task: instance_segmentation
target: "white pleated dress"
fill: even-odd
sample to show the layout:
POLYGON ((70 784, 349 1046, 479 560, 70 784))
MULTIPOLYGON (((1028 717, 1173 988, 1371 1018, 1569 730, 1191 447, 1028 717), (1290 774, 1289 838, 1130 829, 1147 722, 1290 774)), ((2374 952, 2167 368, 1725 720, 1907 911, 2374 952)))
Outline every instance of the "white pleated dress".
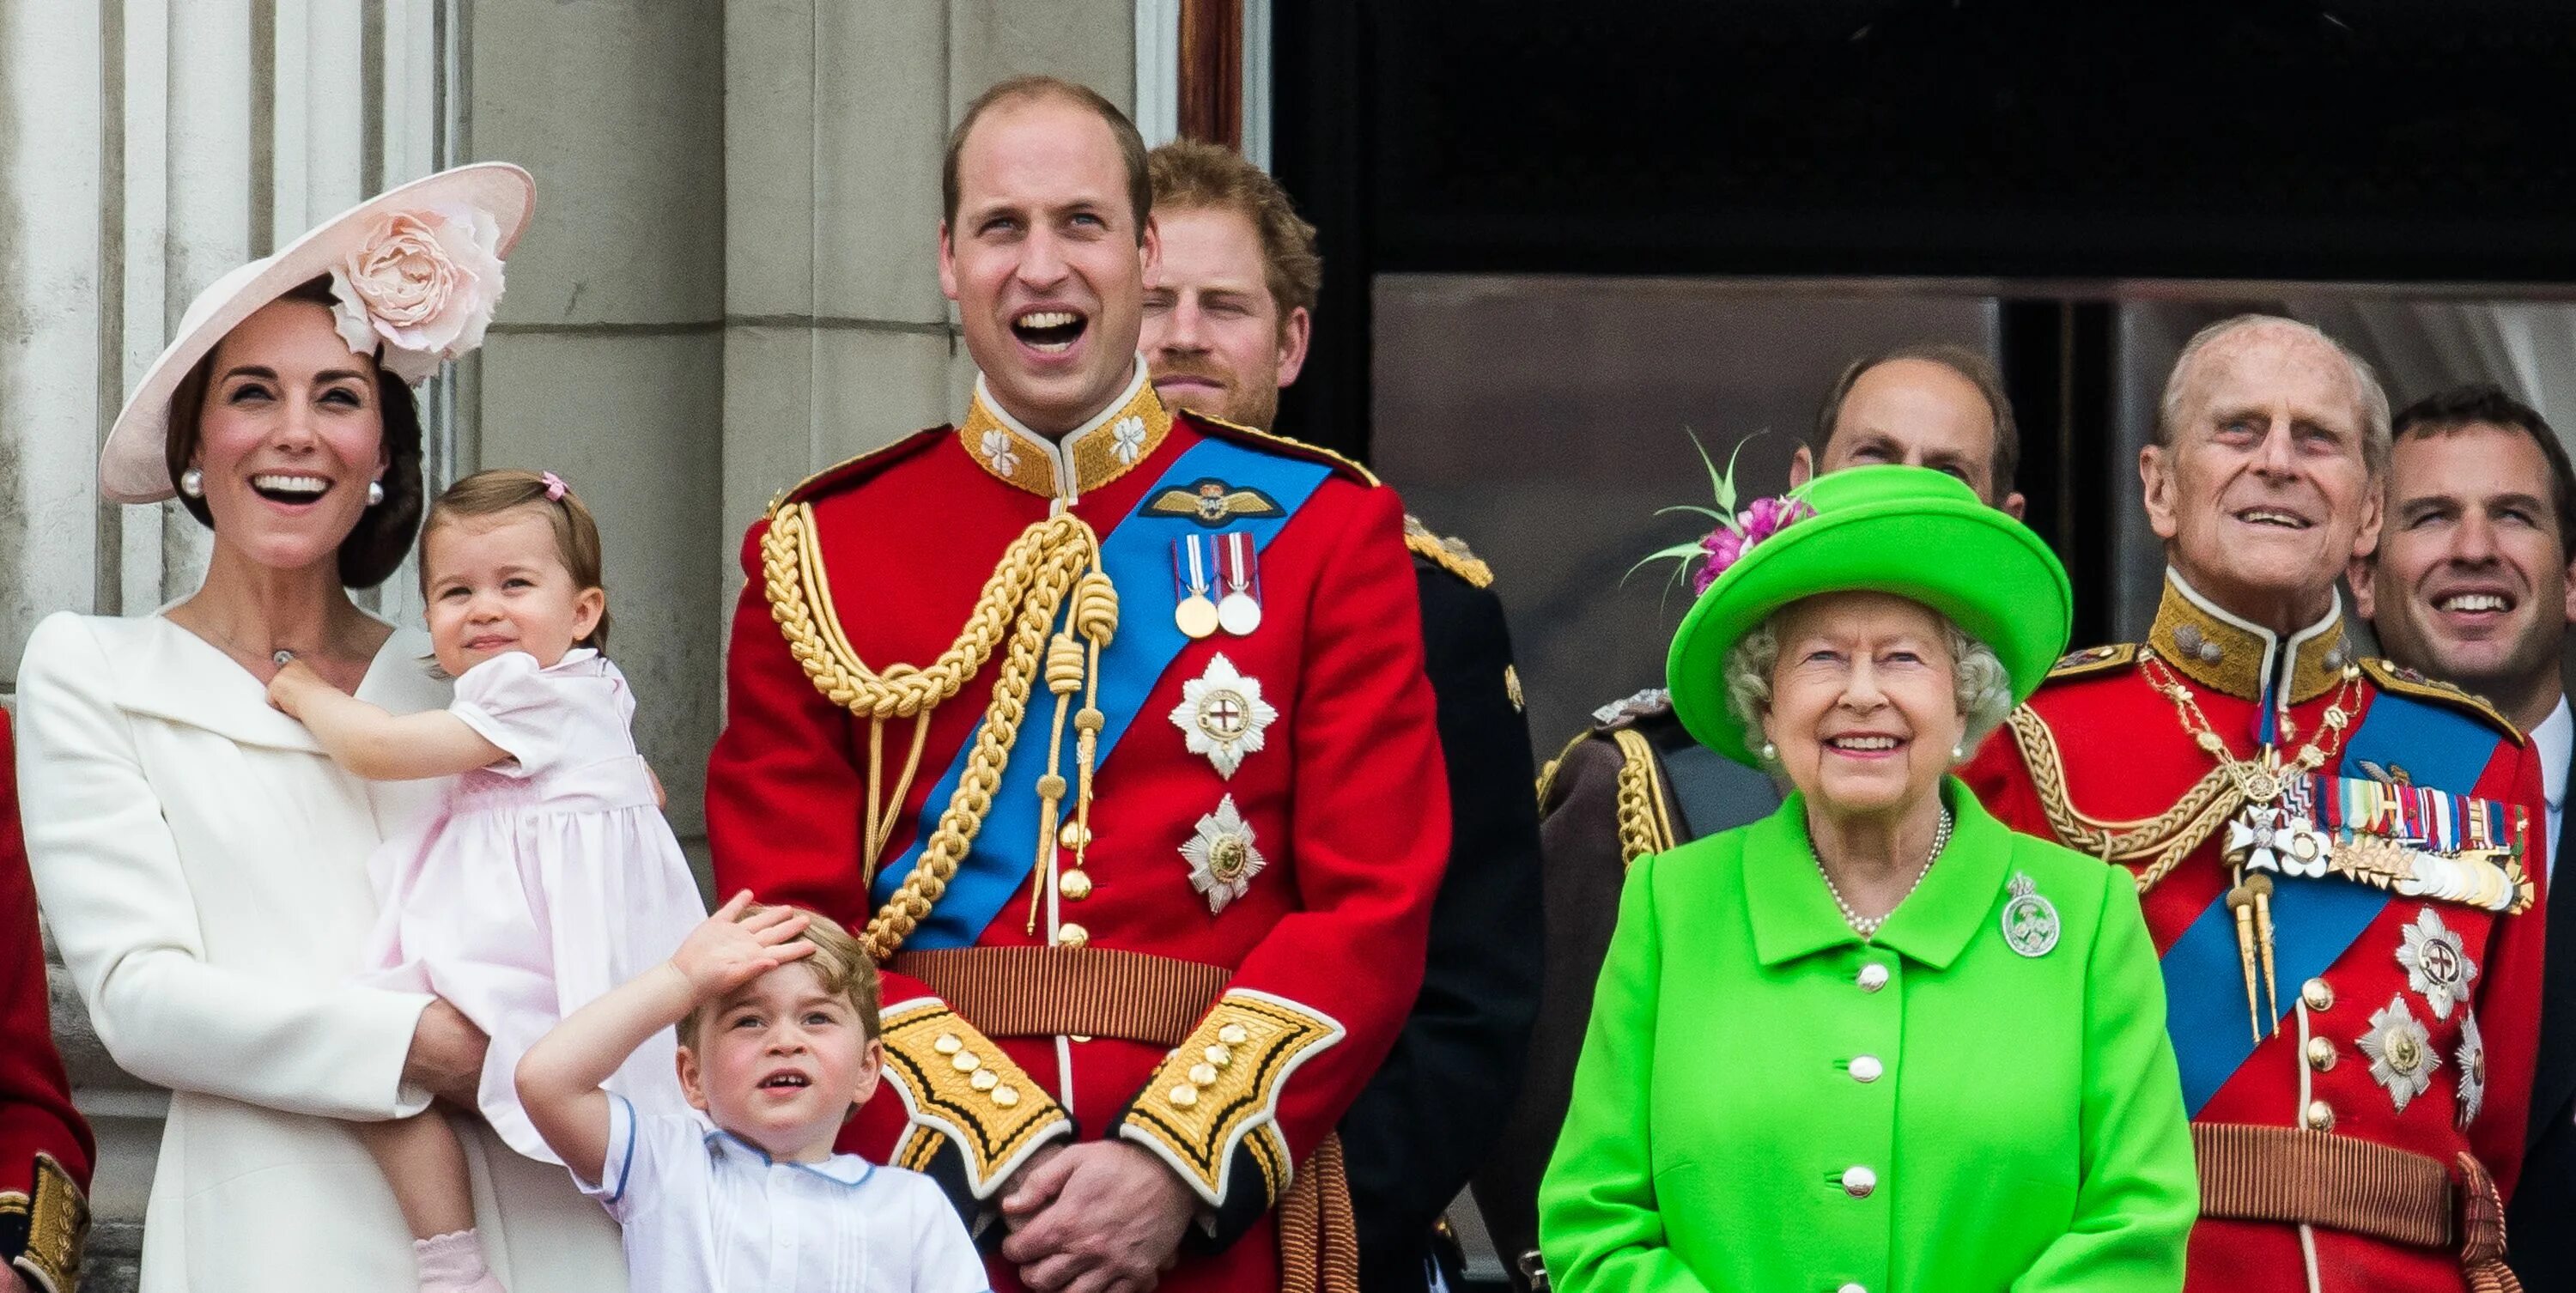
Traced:
MULTIPOLYGON (((524 652, 508 652, 475 666, 456 679, 449 711, 512 757, 455 779, 441 808, 420 827, 385 841, 369 863, 383 906, 370 950, 370 984, 437 993, 491 1037, 479 1093, 482 1114, 505 1142, 527 1157, 559 1163, 518 1106, 513 1074, 528 1048, 567 1014, 666 959, 707 913, 680 848, 656 803, 653 781, 630 737, 634 698, 618 668, 593 650, 576 648, 548 668, 524 652)), ((685 1113, 674 1067, 675 1037, 667 1028, 632 1055, 606 1085, 649 1114, 685 1113)))

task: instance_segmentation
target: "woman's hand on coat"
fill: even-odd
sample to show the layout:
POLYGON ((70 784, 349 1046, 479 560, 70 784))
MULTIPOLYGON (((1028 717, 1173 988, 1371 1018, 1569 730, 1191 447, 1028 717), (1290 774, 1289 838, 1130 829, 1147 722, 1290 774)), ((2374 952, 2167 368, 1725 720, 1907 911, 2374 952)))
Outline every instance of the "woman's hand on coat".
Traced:
POLYGON ((420 1014, 404 1067, 403 1080, 470 1110, 477 1105, 488 1036, 444 998, 434 998, 420 1014))

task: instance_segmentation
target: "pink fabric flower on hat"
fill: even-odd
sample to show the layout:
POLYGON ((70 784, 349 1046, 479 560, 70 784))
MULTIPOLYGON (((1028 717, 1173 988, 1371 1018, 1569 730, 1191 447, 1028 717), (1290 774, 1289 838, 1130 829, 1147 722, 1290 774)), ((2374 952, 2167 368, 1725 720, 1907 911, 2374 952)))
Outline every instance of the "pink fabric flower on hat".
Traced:
POLYGON ((1813 508, 1802 500, 1784 497, 1758 498, 1700 541, 1704 559, 1693 580, 1694 594, 1704 593, 1717 578, 1743 558, 1744 554, 1796 521, 1815 515, 1813 508))
POLYGON ((389 213, 379 219, 356 250, 332 271, 337 331, 354 353, 378 353, 380 365, 415 386, 434 374, 441 363, 479 347, 504 288, 498 224, 490 214, 465 205, 446 205, 419 211, 389 213))

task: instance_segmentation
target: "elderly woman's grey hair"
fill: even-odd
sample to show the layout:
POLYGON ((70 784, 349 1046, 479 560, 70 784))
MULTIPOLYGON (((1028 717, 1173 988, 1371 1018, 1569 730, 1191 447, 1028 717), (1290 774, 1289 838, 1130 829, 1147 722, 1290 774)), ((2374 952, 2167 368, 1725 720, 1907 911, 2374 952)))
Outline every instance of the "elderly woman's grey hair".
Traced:
MULTIPOLYGON (((1967 723, 1961 749, 1970 753, 2008 718, 2014 704, 2010 677, 1993 650, 1943 617, 1941 623, 1953 664, 1954 702, 1967 723)), ((1779 652, 1775 615, 1741 637, 1728 653, 1723 668, 1729 707, 1744 725, 1749 749, 1758 755, 1762 751, 1761 723, 1772 701, 1771 680, 1779 652)))

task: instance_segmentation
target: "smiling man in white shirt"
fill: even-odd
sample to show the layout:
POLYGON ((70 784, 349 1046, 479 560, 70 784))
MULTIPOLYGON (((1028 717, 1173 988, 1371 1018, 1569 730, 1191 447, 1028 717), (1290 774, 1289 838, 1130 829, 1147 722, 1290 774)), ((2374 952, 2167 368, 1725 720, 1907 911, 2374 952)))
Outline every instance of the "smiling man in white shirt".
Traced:
MULTIPOLYGON (((2576 617, 2576 480, 2566 448, 2539 413, 2490 384, 2445 389, 2418 401, 2395 418, 2383 533, 2377 551, 2350 572, 2358 611, 2372 622, 2389 658, 2488 698, 2535 743, 2542 757, 2549 865, 2554 890, 2575 726, 2565 692, 2560 663, 2568 623, 2576 617)), ((2530 1113, 2526 1162, 2508 1217, 2509 1261, 2529 1289, 2576 1287, 2576 1238, 2562 1222, 2576 1206, 2576 901, 2551 893, 2540 1054, 2530 1113)))

